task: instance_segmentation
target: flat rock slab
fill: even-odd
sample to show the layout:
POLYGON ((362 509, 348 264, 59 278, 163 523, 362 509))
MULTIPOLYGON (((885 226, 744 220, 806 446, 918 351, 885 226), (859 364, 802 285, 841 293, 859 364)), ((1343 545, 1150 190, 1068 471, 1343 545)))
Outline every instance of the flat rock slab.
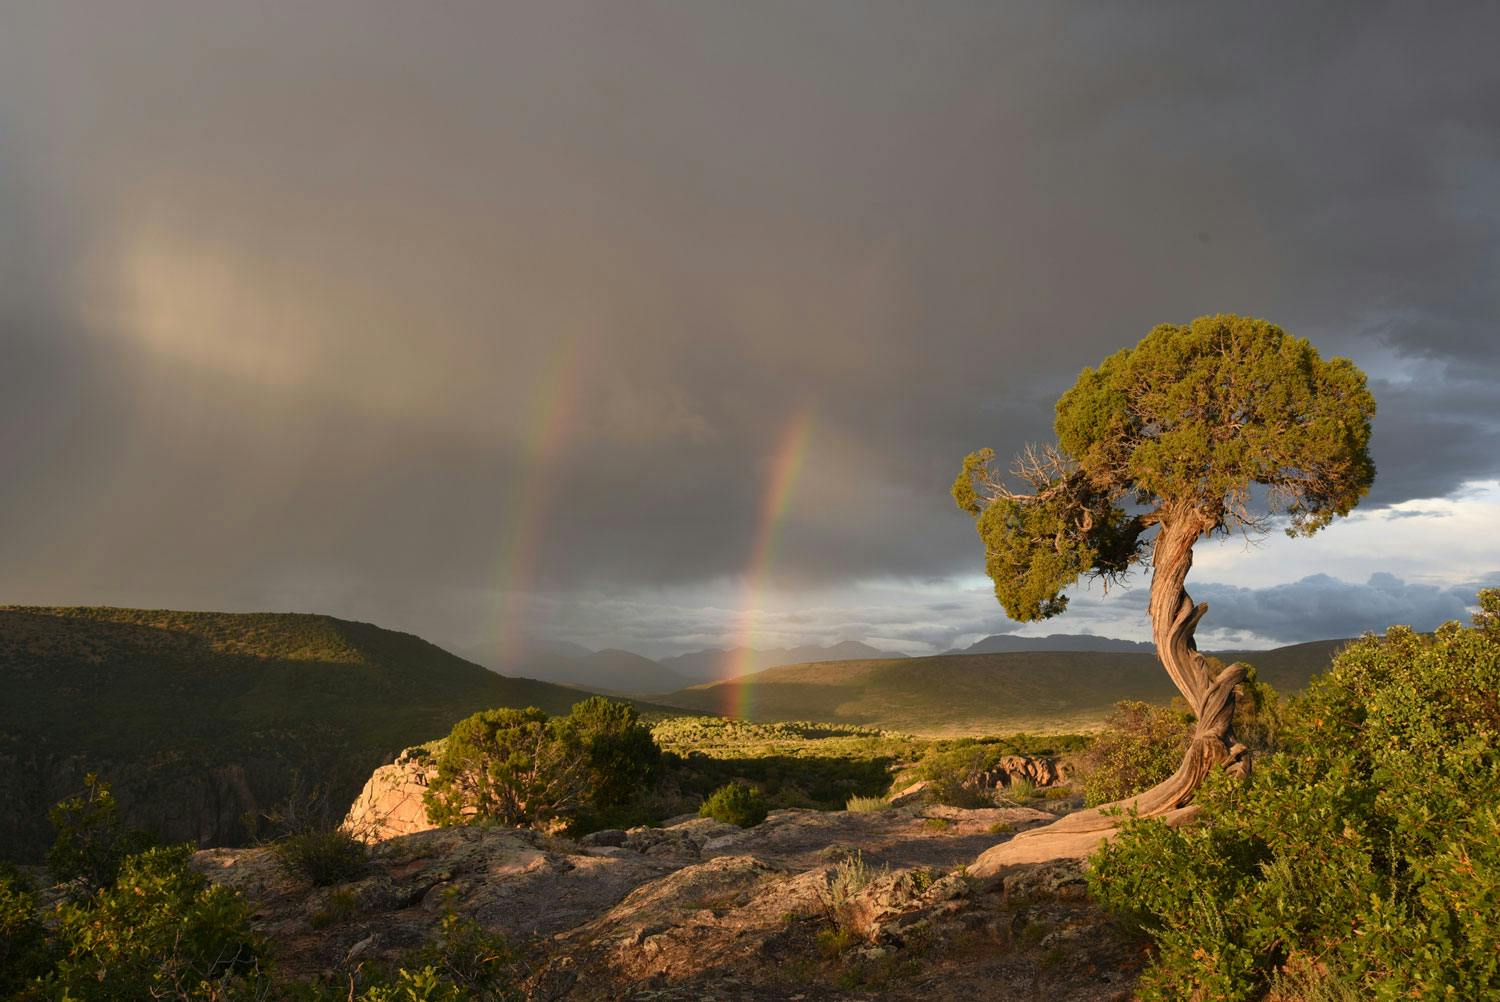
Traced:
POLYGON ((937 806, 922 808, 908 807, 869 812, 786 810, 773 812, 764 823, 751 829, 735 830, 705 842, 701 855, 747 855, 802 870, 825 865, 857 849, 868 864, 893 868, 924 867, 945 870, 970 863, 974 858, 1010 834, 1055 821, 1053 814, 1028 808, 994 808, 971 810, 937 806))
POLYGON ((677 866, 639 853, 596 856, 564 840, 550 839, 531 831, 472 826, 430 830, 389 840, 373 848, 368 876, 337 888, 314 889, 284 873, 269 848, 201 850, 193 864, 212 881, 239 890, 253 903, 253 925, 280 943, 282 967, 293 973, 315 973, 337 967, 356 944, 365 943, 361 955, 367 958, 397 954, 428 939, 443 911, 449 908, 521 943, 542 938, 576 926, 609 909, 636 887, 673 871, 677 866))
POLYGON ((667 826, 613 832, 589 845, 524 830, 474 826, 420 831, 375 844, 365 876, 337 887, 316 889, 284 872, 270 849, 217 849, 198 852, 193 864, 212 881, 240 890, 253 903, 253 924, 279 944, 279 967, 289 975, 340 975, 366 960, 393 960, 429 939, 447 909, 506 935, 525 953, 530 997, 560 1000, 697 999, 929 999, 936 997, 1086 999, 1111 997, 1133 984, 1140 948, 1109 929, 1072 876, 1045 885, 1046 913, 1013 902, 1036 897, 1041 885, 973 880, 964 870, 984 851, 1055 819, 1051 813, 1027 808, 958 809, 912 806, 869 812, 775 811, 763 824, 747 830, 694 816, 667 826), (838 910, 856 937, 832 954, 822 938, 831 927, 830 886, 839 864, 857 850, 867 867, 870 883, 838 910), (1088 962, 1081 968, 1059 963, 1038 944, 1044 934, 1088 962), (1016 933, 1027 923, 1046 922, 1046 932, 1016 933))

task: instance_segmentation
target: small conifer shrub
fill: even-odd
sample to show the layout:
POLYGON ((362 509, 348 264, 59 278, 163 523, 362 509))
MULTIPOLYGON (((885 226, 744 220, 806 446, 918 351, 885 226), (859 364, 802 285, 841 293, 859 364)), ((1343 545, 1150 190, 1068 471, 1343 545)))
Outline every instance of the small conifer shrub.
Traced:
POLYGON ((367 866, 367 851, 365 845, 349 831, 341 827, 326 829, 312 829, 290 835, 275 843, 273 849, 283 868, 292 875, 309 880, 316 887, 330 886, 354 880, 363 875, 367 866))
POLYGON ((764 821, 768 814, 768 809, 762 794, 754 788, 742 783, 735 782, 726 785, 713 792, 701 805, 698 815, 745 828, 753 827, 764 821))

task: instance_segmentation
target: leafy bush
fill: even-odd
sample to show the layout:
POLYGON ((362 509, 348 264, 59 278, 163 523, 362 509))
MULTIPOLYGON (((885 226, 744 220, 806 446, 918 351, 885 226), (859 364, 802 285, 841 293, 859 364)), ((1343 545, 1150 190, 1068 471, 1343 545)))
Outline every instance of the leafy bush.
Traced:
POLYGON ((704 801, 699 810, 700 817, 710 817, 721 822, 737 825, 743 828, 748 828, 762 823, 768 815, 768 809, 763 797, 759 791, 745 784, 736 782, 724 786, 715 791, 704 801))
MULTIPOLYGON (((1189 744, 1194 717, 1181 697, 1164 706, 1138 701, 1120 701, 1106 718, 1105 726, 1085 751, 1073 758, 1074 771, 1081 777, 1086 806, 1093 806, 1113 802, 1141 793, 1172 775, 1181 762, 1189 744)), ((1253 667, 1250 675, 1238 689, 1233 729, 1235 736, 1259 758, 1273 751, 1277 746, 1282 714, 1280 697, 1270 686, 1256 681, 1253 667)), ((1215 659, 1209 658, 1211 675, 1224 666, 1215 659)))
POLYGON ((952 746, 932 749, 915 766, 915 777, 929 782, 928 792, 935 802, 961 808, 974 808, 992 806, 994 802, 977 786, 981 774, 993 768, 1008 753, 999 745, 983 744, 973 740, 961 740, 952 746))
POLYGON ((288 836, 272 845, 278 861, 286 871, 294 876, 309 880, 316 887, 329 886, 357 879, 364 873, 367 865, 367 846, 346 829, 337 827, 324 830, 313 829, 288 836))
POLYGON ((520 956, 504 936, 486 930, 475 921, 450 911, 445 912, 434 940, 413 953, 406 961, 410 967, 433 971, 461 990, 463 999, 480 999, 499 998, 507 994, 518 979, 520 956))
POLYGON ((573 828, 587 831, 645 820, 633 808, 639 805, 660 774, 662 755, 650 728, 641 722, 638 711, 630 704, 596 696, 576 704, 568 715, 566 726, 572 729, 588 760, 590 790, 587 802, 574 820, 573 828))
POLYGON ((64 883, 79 880, 91 891, 114 883, 124 857, 148 848, 155 841, 148 833, 127 828, 119 816, 118 807, 109 784, 90 772, 84 779, 84 791, 57 804, 49 811, 49 819, 56 833, 55 839, 47 855, 47 867, 54 880, 64 883))
POLYGON ((0 998, 15 998, 21 995, 21 988, 33 979, 42 976, 52 967, 53 959, 45 928, 38 915, 38 906, 34 890, 20 872, 8 864, 0 864, 0 998))
POLYGON ((1384 639, 1368 637, 1345 650, 1285 716, 1280 751, 1260 764, 1247 785, 1214 775, 1197 797, 1204 809, 1200 826, 1174 830, 1154 821, 1134 821, 1094 858, 1089 883, 1097 897, 1152 930, 1160 953, 1140 986, 1143 997, 1248 999, 1265 997, 1494 998, 1500 989, 1500 754, 1500 592, 1483 592, 1474 630, 1450 622, 1428 637, 1394 626, 1384 639))
POLYGON ((643 795, 657 768, 661 753, 633 707, 597 697, 578 703, 567 717, 549 717, 538 708, 485 710, 458 722, 443 745, 436 774, 423 798, 430 818, 438 824, 491 823, 515 826, 556 827, 582 820, 583 826, 643 795))
POLYGON ((1143 791, 1171 776, 1181 761, 1189 742, 1193 717, 1184 701, 1179 698, 1165 706, 1134 700, 1120 701, 1107 716, 1104 728, 1076 761, 1076 769, 1081 776, 1086 805, 1092 806, 1115 801, 1143 791))
POLYGON ((52 984, 62 990, 57 997, 84 1002, 147 998, 206 999, 221 998, 255 978, 266 947, 250 930, 248 903, 226 887, 212 886, 188 866, 193 847, 184 845, 149 850, 124 860, 115 884, 82 903, 66 902, 58 906, 52 936, 58 957, 52 984))
MULTIPOLYGON (((309 880, 315 887, 325 887, 356 879, 364 873, 368 859, 366 846, 356 833, 343 824, 327 786, 305 784, 300 772, 293 770, 287 797, 261 815, 258 821, 264 823, 273 852, 282 868, 293 877, 309 880)), ((251 826, 261 830, 260 822, 251 826)))

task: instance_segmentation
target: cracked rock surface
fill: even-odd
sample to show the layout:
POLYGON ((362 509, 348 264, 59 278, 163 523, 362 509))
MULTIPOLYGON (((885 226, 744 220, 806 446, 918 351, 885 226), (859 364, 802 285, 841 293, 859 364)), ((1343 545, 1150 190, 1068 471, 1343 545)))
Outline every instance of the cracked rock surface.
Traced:
POLYGON ((199 851, 194 862, 210 879, 241 891, 253 904, 255 926, 279 944, 281 969, 289 974, 334 976, 360 962, 392 960, 429 938, 447 908, 505 934, 524 952, 524 991, 533 999, 929 999, 938 998, 1076 1000, 1127 998, 1142 959, 1142 942, 1107 921, 1087 897, 1079 862, 1020 868, 980 881, 964 869, 994 845, 1054 819, 1052 814, 1022 807, 969 810, 915 804, 874 812, 777 811, 751 830, 695 817, 658 826, 596 833, 576 842, 525 830, 474 826, 418 831, 374 844, 367 875, 339 887, 314 889, 284 873, 268 848, 199 851), (856 852, 863 876, 855 889, 834 890, 856 852))

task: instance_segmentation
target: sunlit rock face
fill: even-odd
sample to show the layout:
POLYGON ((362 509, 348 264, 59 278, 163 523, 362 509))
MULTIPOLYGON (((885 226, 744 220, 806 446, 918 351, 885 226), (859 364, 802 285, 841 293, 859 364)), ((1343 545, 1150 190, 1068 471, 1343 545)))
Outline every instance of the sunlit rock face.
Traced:
POLYGON ((399 836, 425 831, 436 827, 428 818, 423 796, 431 779, 436 775, 436 759, 428 747, 407 748, 393 763, 377 768, 355 799, 344 821, 344 826, 367 843, 379 842, 399 836))

